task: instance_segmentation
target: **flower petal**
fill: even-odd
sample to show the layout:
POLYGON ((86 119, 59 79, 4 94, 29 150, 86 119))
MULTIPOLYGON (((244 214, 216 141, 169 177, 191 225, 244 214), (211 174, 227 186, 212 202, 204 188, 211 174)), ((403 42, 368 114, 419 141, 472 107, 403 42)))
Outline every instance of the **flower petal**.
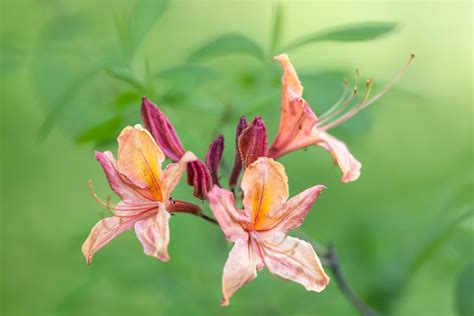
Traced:
POLYGON ((110 151, 102 152, 95 151, 95 157, 103 168, 105 174, 111 188, 122 200, 128 199, 133 200, 139 198, 138 194, 127 184, 117 171, 116 167, 116 163, 115 159, 110 151))
POLYGON ((278 133, 269 151, 269 156, 276 159, 286 154, 303 148, 313 144, 314 142, 314 135, 312 135, 314 127, 317 122, 317 117, 304 99, 300 97, 295 97, 288 101, 288 106, 282 109, 280 121, 280 125, 278 133))
POLYGON ((220 305, 225 306, 229 305, 229 298, 239 289, 257 276, 257 269, 260 265, 261 259, 252 245, 248 235, 236 240, 234 245, 225 264, 223 273, 222 286, 223 297, 220 305))
POLYGON ((162 199, 160 178, 161 170, 161 165, 165 158, 161 150, 157 145, 148 131, 144 129, 138 124, 134 127, 128 127, 124 128, 118 138, 119 147, 118 154, 117 170, 131 181, 138 189, 143 194, 149 199, 161 201, 162 199))
POLYGON ((163 173, 161 182, 162 184, 162 191, 163 199, 165 202, 169 198, 171 193, 179 182, 184 171, 189 163, 198 159, 192 152, 188 151, 181 158, 179 161, 180 162, 168 164, 163 173))
POLYGON ((306 290, 319 292, 323 290, 329 282, 329 278, 324 271, 320 262, 312 246, 308 242, 291 237, 287 237, 281 244, 273 244, 269 242, 260 243, 264 263, 270 272, 275 275, 295 282, 303 285, 306 290))
MULTIPOLYGON (((315 144, 322 147, 330 152, 335 162, 339 167, 343 174, 340 180, 345 183, 357 180, 360 175, 361 163, 352 156, 347 147, 343 142, 328 134, 324 132, 318 132, 317 135, 318 139, 315 144)), ((315 132, 318 131, 314 128, 315 132)))
POLYGON ((279 129, 276 138, 269 151, 270 157, 277 158, 287 153, 304 147, 310 144, 307 139, 313 127, 317 121, 317 117, 302 97, 303 88, 294 68, 286 54, 282 54, 273 58, 280 62, 283 71, 282 80, 281 103, 281 113, 279 129))
POLYGON ((137 220, 140 220, 140 218, 127 218, 109 217, 101 220, 93 227, 89 235, 85 241, 82 246, 82 251, 85 257, 88 264, 90 264, 95 253, 108 243, 114 238, 121 233, 127 230, 132 228, 137 220))
POLYGON ((145 254, 156 258, 165 262, 169 260, 168 248, 169 240, 169 223, 170 213, 166 211, 162 203, 156 215, 148 217, 135 223, 135 231, 138 238, 142 245, 143 245, 145 254))
POLYGON ((274 60, 277 60, 280 64, 283 70, 282 81, 282 108, 287 108, 290 97, 288 94, 289 91, 292 91, 296 96, 301 97, 303 92, 303 87, 292 64, 291 63, 287 54, 281 54, 274 57, 274 60))
POLYGON ((268 225, 267 218, 268 214, 281 208, 288 197, 288 180, 283 165, 274 161, 273 159, 265 157, 261 157, 249 166, 244 173, 241 185, 244 195, 243 205, 246 211, 252 213, 252 222, 255 230, 263 229, 268 225))
POLYGON ((276 212, 269 214, 269 218, 274 222, 274 229, 280 231, 286 236, 289 230, 295 229, 301 225, 319 195, 324 188, 324 185, 317 185, 298 194, 286 202, 282 209, 276 212))
POLYGON ((247 234, 241 225, 250 225, 250 218, 241 211, 237 210, 235 207, 233 194, 229 191, 222 189, 215 185, 212 190, 208 194, 209 205, 214 215, 225 235, 227 240, 233 242, 247 234))

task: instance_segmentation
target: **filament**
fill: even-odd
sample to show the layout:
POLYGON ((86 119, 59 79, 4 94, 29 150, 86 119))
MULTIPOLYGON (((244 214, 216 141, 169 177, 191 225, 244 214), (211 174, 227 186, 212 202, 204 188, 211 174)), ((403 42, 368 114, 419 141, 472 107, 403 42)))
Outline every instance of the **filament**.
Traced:
POLYGON ((362 100, 348 111, 344 114, 331 122, 330 122, 325 125, 323 125, 331 119, 335 118, 341 111, 337 111, 323 120, 318 123, 317 127, 324 131, 332 128, 346 121, 356 115, 360 111, 367 107, 373 103, 381 97, 392 87, 397 83, 408 68, 416 55, 411 54, 409 60, 405 65, 399 72, 381 91, 371 98, 369 100, 369 96, 372 86, 372 79, 367 80, 366 85, 366 92, 362 100))
POLYGON ((317 123, 318 127, 323 125, 327 122, 334 118, 346 108, 352 101, 357 93, 358 85, 360 77, 360 73, 358 68, 355 69, 355 74, 356 74, 354 86, 351 96, 338 108, 335 106, 333 107, 321 116, 322 119, 317 123), (332 113, 327 113, 329 112, 334 112, 332 113))
POLYGON ((110 194, 107 195, 107 199, 105 201, 98 196, 93 189, 93 185, 92 180, 88 180, 88 185, 90 193, 94 199, 112 215, 116 217, 125 218, 134 218, 139 216, 145 212, 151 211, 158 207, 160 202, 148 201, 142 201, 138 203, 131 203, 128 201, 121 201, 121 204, 112 203, 110 194), (117 211, 124 212, 131 212, 131 215, 120 215, 116 214, 117 211))
POLYGON ((343 92, 337 102, 328 110, 319 117, 321 119, 323 119, 328 116, 332 113, 339 107, 346 97, 347 93, 349 91, 348 84, 350 83, 346 80, 344 80, 344 87, 343 92))

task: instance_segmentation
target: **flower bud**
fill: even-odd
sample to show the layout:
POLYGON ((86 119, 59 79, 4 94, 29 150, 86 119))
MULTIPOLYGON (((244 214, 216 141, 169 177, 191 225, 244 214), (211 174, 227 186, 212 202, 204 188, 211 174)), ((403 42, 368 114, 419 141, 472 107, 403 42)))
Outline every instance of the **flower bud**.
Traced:
POLYGON ((211 144, 207 153, 205 162, 210 172, 213 184, 220 186, 218 174, 219 166, 221 161, 224 148, 224 139, 223 135, 219 135, 211 144))
POLYGON ((253 121, 241 134, 238 139, 238 146, 240 154, 241 159, 244 169, 246 168, 260 157, 264 157, 268 156, 268 139, 265 125, 263 121, 259 115, 253 121))

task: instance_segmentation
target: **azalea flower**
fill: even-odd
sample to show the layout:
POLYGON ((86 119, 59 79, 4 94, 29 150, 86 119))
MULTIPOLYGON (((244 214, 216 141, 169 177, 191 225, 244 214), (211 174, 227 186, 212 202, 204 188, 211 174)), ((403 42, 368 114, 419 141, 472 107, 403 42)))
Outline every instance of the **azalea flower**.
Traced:
POLYGON ((201 212, 198 207, 186 202, 171 200, 169 196, 178 183, 188 163, 197 159, 191 151, 184 153, 178 163, 171 163, 162 172, 162 164, 165 158, 164 154, 155 142, 149 132, 139 125, 124 128, 118 138, 118 159, 116 160, 110 151, 94 153, 103 169, 111 188, 122 200, 117 204, 113 205, 108 201, 101 200, 93 193, 98 202, 111 211, 112 215, 99 221, 92 229, 82 247, 82 251, 89 265, 94 254, 119 234, 133 228, 147 255, 155 257, 163 261, 168 261, 169 257, 167 249, 169 241, 169 224, 170 212, 179 210, 194 213, 201 212))
POLYGON ((361 164, 349 151, 344 143, 326 132, 346 121, 377 100, 394 85, 408 67, 414 56, 413 54, 409 61, 399 74, 380 92, 371 98, 369 96, 373 80, 366 80, 366 91, 360 102, 355 105, 351 106, 357 92, 358 72, 355 87, 347 98, 347 89, 336 104, 319 118, 315 114, 311 108, 302 97, 303 88, 294 68, 286 54, 282 54, 273 58, 279 61, 283 69, 281 100, 281 115, 278 133, 269 151, 269 156, 276 159, 286 154, 311 145, 317 145, 329 151, 342 173, 341 182, 348 182, 354 181, 360 177, 361 164))
POLYGON ((329 282, 329 278, 324 271, 319 259, 310 243, 287 235, 287 232, 300 226, 318 196, 324 187, 319 185, 310 188, 288 200, 288 180, 282 165, 267 157, 261 157, 246 168, 241 184, 244 193, 243 210, 236 209, 233 193, 215 186, 208 195, 210 205, 215 217, 223 231, 227 240, 234 243, 224 267, 222 283, 223 298, 220 305, 229 305, 229 299, 237 290, 257 276, 257 271, 265 267, 274 275, 302 284, 307 290, 319 292, 323 290, 329 282))

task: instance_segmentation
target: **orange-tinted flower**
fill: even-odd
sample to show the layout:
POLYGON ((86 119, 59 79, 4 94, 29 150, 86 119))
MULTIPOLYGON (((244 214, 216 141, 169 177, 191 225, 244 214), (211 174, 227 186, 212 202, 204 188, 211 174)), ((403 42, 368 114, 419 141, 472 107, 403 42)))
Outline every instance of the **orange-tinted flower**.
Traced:
POLYGON ((309 243, 287 235, 287 232, 300 226, 322 189, 323 185, 318 185, 308 189, 288 200, 288 190, 287 177, 282 165, 267 157, 261 157, 245 169, 241 187, 244 193, 243 210, 235 209, 233 193, 215 186, 208 194, 210 206, 227 239, 234 244, 224 268, 222 283, 223 298, 220 304, 228 306, 230 297, 241 287, 256 277, 257 271, 265 267, 273 274, 278 276, 301 284, 308 290, 320 292, 325 288, 329 281, 313 248, 309 243))
POLYGON ((369 99, 369 95, 372 81, 368 79, 366 92, 361 101, 354 106, 350 107, 357 91, 356 87, 350 96, 344 102, 344 95, 336 105, 319 118, 315 114, 311 108, 302 97, 303 87, 286 53, 275 57, 280 63, 283 69, 281 100, 281 115, 278 133, 269 151, 269 156, 276 159, 286 154, 311 145, 316 145, 322 147, 330 152, 335 162, 339 167, 342 173, 341 182, 348 182, 355 181, 360 175, 361 163, 352 156, 344 143, 327 133, 328 130, 346 121, 381 97, 400 77, 403 72, 408 66, 414 56, 412 55, 409 62, 395 79, 386 86, 380 93, 369 99))
MULTIPOLYGON (((171 163, 162 171, 162 166, 165 156, 148 131, 138 125, 134 127, 125 127, 118 138, 118 156, 117 161, 110 151, 102 152, 96 152, 96 158, 102 166, 111 188, 122 200, 117 204, 113 205, 108 201, 102 201, 94 195, 99 202, 110 210, 113 216, 102 219, 94 226, 82 247, 82 251, 89 265, 94 254, 119 234, 134 227, 137 236, 144 248, 145 254, 155 257, 163 261, 169 261, 167 248, 169 241, 169 225, 170 211, 176 210, 176 202, 170 199, 170 194, 178 183, 188 163, 197 159, 191 152, 186 152, 177 163, 171 163)), ((181 202, 187 208, 193 208, 192 204, 181 202)))

